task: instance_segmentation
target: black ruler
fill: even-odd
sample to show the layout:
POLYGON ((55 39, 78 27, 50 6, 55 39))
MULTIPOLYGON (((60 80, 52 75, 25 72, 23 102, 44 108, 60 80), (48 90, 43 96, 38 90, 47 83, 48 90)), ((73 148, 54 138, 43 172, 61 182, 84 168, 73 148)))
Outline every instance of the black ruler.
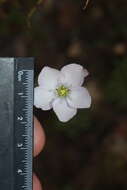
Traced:
POLYGON ((32 169, 33 163, 32 159, 33 155, 33 105, 34 73, 34 58, 0 58, 0 190, 32 190, 32 169))

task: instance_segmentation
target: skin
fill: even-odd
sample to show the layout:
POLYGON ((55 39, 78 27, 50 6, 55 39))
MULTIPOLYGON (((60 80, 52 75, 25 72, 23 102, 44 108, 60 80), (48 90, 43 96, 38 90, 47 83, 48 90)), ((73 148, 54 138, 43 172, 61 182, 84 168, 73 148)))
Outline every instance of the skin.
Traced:
MULTIPOLYGON (((41 125, 37 119, 38 118, 34 117, 34 157, 36 157, 42 150, 44 146, 45 142, 45 135, 43 129, 41 125)), ((35 174, 33 174, 33 190, 42 190, 42 188, 41 184, 39 180, 35 174)))

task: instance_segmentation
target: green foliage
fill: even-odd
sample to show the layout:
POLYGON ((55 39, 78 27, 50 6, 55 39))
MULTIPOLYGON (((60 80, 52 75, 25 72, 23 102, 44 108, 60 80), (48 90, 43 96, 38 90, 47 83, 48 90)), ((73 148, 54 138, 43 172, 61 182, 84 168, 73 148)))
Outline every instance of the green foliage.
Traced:
POLYGON ((78 114, 70 121, 66 123, 62 123, 58 121, 58 118, 54 124, 55 127, 56 125, 56 130, 61 132, 65 134, 67 136, 71 138, 73 138, 77 137, 84 132, 87 132, 93 130, 91 126, 91 117, 90 113, 91 114, 89 110, 78 110, 78 114))

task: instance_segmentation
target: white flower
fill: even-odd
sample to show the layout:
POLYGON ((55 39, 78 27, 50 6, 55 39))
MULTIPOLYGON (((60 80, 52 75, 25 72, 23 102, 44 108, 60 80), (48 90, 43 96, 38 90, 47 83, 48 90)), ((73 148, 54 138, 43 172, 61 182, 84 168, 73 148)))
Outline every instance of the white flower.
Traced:
POLYGON ((64 66, 60 71, 46 66, 45 66, 40 73, 38 78, 38 82, 39 86, 35 88, 34 104, 37 108, 41 108, 43 110, 50 110, 52 107, 60 121, 65 122, 69 121, 72 117, 76 115, 77 111, 77 108, 89 108, 91 104, 91 96, 90 96, 88 91, 86 88, 82 87, 83 81, 84 83, 84 78, 88 75, 88 71, 84 69, 81 65, 75 64, 71 64, 64 66))

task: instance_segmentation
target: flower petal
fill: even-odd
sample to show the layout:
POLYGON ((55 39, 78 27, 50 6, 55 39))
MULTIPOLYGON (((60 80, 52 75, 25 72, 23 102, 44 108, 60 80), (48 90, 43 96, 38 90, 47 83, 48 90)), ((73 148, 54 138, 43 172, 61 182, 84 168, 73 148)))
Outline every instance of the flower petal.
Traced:
POLYGON ((57 85, 60 74, 60 71, 57 70, 50 67, 45 66, 40 73, 38 79, 38 84, 43 88, 45 88, 49 90, 52 89, 54 89, 56 86, 57 85))
POLYGON ((87 89, 83 87, 76 87, 78 88, 74 88, 72 89, 70 94, 68 98, 67 97, 67 101, 69 105, 70 106, 74 108, 89 108, 91 104, 91 97, 87 89))
POLYGON ((41 108, 43 110, 50 110, 52 108, 52 104, 51 104, 53 99, 54 99, 55 96, 53 92, 51 91, 46 90, 40 87, 36 87, 34 90, 34 104, 37 108, 41 108))
POLYGON ((85 78, 88 74, 88 71, 81 66, 81 65, 73 63, 74 64, 70 64, 65 66, 61 69, 61 73, 63 74, 63 76, 61 75, 61 82, 64 84, 66 84, 70 86, 80 86, 82 85, 84 81, 84 76, 85 78))
POLYGON ((61 98, 57 98, 54 102, 53 100, 53 109, 56 114, 58 118, 61 122, 65 122, 69 121, 72 117, 76 115, 77 111, 78 110, 74 108, 70 108, 67 104, 66 100, 61 98))

